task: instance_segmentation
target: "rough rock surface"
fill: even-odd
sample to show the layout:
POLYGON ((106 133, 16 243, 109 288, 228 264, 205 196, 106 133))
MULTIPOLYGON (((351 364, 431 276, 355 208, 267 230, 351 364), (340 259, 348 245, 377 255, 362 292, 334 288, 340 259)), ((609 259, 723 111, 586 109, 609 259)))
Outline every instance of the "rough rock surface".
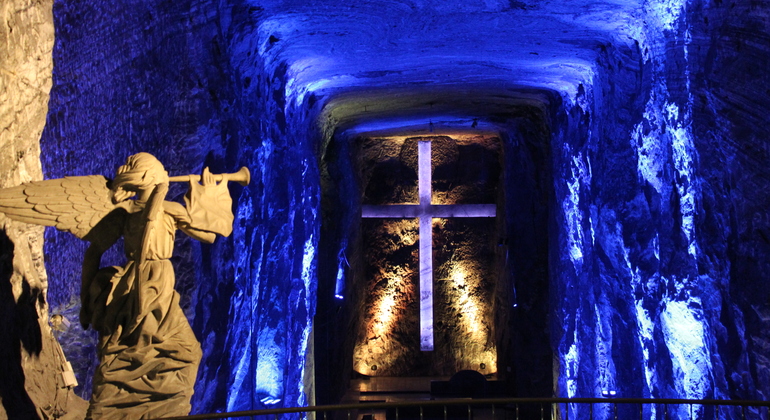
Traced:
MULTIPOLYGON (((112 175, 129 154, 144 151, 154 154, 172 175, 198 173, 207 165, 214 173, 233 172, 243 165, 250 167, 253 181, 247 189, 233 189, 237 221, 232 236, 209 246, 196 244, 179 234, 173 259, 182 306, 204 351, 192 402, 194 413, 305 403, 312 374, 305 371, 306 355, 312 345, 310 328, 315 302, 314 271, 319 179, 310 145, 318 136, 303 121, 314 117, 286 106, 287 70, 283 64, 258 55, 251 33, 258 25, 258 8, 239 4, 191 1, 134 1, 114 3, 61 1, 55 4, 56 42, 53 53, 56 64, 48 120, 41 142, 43 167, 47 177, 84 174, 112 175)), ((51 280, 50 300, 55 311, 78 314, 78 285, 66 279, 77 278, 84 245, 77 240, 53 231, 46 238, 46 251, 58 257, 46 262, 51 280)), ((78 368, 79 394, 89 398, 89 380, 94 365, 93 348, 80 343, 93 343, 92 336, 76 327, 64 334, 65 350, 78 368)), ((120 246, 102 260, 104 265, 122 260, 120 246)), ((186 188, 176 184, 167 197, 180 199, 186 188)))
MULTIPOLYGON (((770 6, 758 1, 639 0, 449 1, 440 0, 188 1, 135 0, 109 3, 61 0, 54 7, 57 35, 51 107, 41 145, 45 175, 111 174, 127 154, 142 150, 157 154, 173 174, 197 171, 205 164, 215 171, 230 171, 245 163, 252 169, 254 183, 239 194, 234 237, 207 248, 179 239, 178 286, 204 352, 194 403, 196 412, 302 404, 312 401, 314 379, 319 401, 335 403, 353 369, 354 336, 366 288, 358 279, 364 271, 358 202, 364 192, 351 142, 363 135, 430 135, 439 131, 496 132, 502 141, 505 214, 499 223, 508 257, 495 293, 497 334, 499 372, 510 373, 519 395, 595 397, 608 390, 627 396, 767 399, 770 394, 770 245, 768 150, 770 6)), ((51 301, 56 310, 76 310, 78 266, 83 247, 52 233, 45 247, 62 258, 46 261, 51 279, 51 301)), ((88 337, 73 329, 64 340, 83 382, 91 355, 78 344, 88 337)))
MULTIPOLYGON (((12 221, 0 214, 0 338, 0 372, 0 418, 19 419, 52 418, 82 418, 85 413, 85 402, 74 394, 71 388, 66 387, 62 378, 63 353, 53 334, 49 321, 47 294, 48 283, 43 261, 43 228, 12 221)), ((51 85, 53 34, 52 2, 42 1, 13 0, 4 3, 0 9, 0 43, 2 50, 0 57, 0 188, 11 187, 26 182, 42 179, 39 141, 47 113, 48 95, 51 85)))

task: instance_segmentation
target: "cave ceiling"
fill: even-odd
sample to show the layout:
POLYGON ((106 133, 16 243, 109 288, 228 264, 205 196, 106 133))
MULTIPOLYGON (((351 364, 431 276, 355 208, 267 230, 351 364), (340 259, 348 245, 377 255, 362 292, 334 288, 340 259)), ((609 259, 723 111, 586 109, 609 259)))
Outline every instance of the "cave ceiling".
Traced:
POLYGON ((498 0, 455 2, 441 1, 319 0, 315 1, 279 1, 254 3, 252 12, 261 14, 258 36, 260 53, 278 62, 287 63, 287 99, 303 100, 310 94, 328 101, 325 111, 342 131, 363 132, 414 128, 429 120, 439 128, 466 127, 475 119, 479 129, 500 130, 504 124, 500 117, 523 107, 545 108, 561 95, 573 96, 581 85, 591 85, 597 72, 597 56, 609 48, 634 48, 633 35, 638 36, 642 6, 640 1, 590 1, 586 0, 530 1, 498 0))

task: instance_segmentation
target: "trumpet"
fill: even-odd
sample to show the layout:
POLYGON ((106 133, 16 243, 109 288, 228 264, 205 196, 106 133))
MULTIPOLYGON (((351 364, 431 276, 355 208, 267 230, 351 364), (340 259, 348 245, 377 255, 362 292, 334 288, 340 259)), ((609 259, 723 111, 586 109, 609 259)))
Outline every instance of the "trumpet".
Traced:
MULTIPOLYGON (((246 166, 240 168, 240 170, 234 173, 213 174, 214 180, 218 182, 226 182, 230 181, 237 182, 243 186, 247 186, 250 182, 250 172, 246 166)), ((184 175, 169 177, 169 182, 200 182, 202 176, 194 174, 189 175, 184 175)))

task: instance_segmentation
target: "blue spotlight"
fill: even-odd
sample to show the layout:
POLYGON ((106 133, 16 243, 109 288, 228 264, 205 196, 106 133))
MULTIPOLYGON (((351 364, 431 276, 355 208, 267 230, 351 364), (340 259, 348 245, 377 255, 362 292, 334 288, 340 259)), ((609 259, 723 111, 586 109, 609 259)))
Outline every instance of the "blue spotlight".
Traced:
POLYGON ((344 252, 346 244, 347 243, 343 243, 340 250, 338 254, 338 270, 336 279, 335 290, 335 298, 342 300, 344 295, 345 279, 345 266, 349 266, 349 262, 348 262, 344 252))
POLYGON ((269 395, 266 395, 262 397, 261 396, 260 401, 261 403, 267 406, 271 405, 275 405, 281 402, 281 398, 277 398, 269 395))

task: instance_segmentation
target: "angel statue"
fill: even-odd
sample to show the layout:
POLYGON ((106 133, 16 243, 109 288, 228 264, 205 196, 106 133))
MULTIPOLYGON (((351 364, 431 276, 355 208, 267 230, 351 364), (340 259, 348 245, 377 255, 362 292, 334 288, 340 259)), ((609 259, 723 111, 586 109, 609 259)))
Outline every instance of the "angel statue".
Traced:
POLYGON ((139 153, 129 157, 112 181, 102 176, 80 176, 40 181, 0 190, 0 211, 12 219, 28 223, 57 227, 89 242, 82 265, 80 320, 84 327, 91 325, 99 334, 98 355, 100 361, 93 380, 93 393, 86 419, 137 419, 187 415, 191 409, 190 401, 201 355, 200 345, 179 305, 179 295, 174 289, 175 277, 171 259, 177 228, 198 241, 212 243, 217 235, 228 236, 232 231, 233 215, 227 181, 237 181, 244 185, 249 183, 248 169, 243 168, 238 173, 214 175, 206 167, 201 175, 169 177, 162 164, 151 154, 139 153), (101 257, 122 235, 127 263, 121 267, 100 267, 101 257), (165 200, 169 182, 189 182, 190 188, 185 197, 185 205, 165 200))

